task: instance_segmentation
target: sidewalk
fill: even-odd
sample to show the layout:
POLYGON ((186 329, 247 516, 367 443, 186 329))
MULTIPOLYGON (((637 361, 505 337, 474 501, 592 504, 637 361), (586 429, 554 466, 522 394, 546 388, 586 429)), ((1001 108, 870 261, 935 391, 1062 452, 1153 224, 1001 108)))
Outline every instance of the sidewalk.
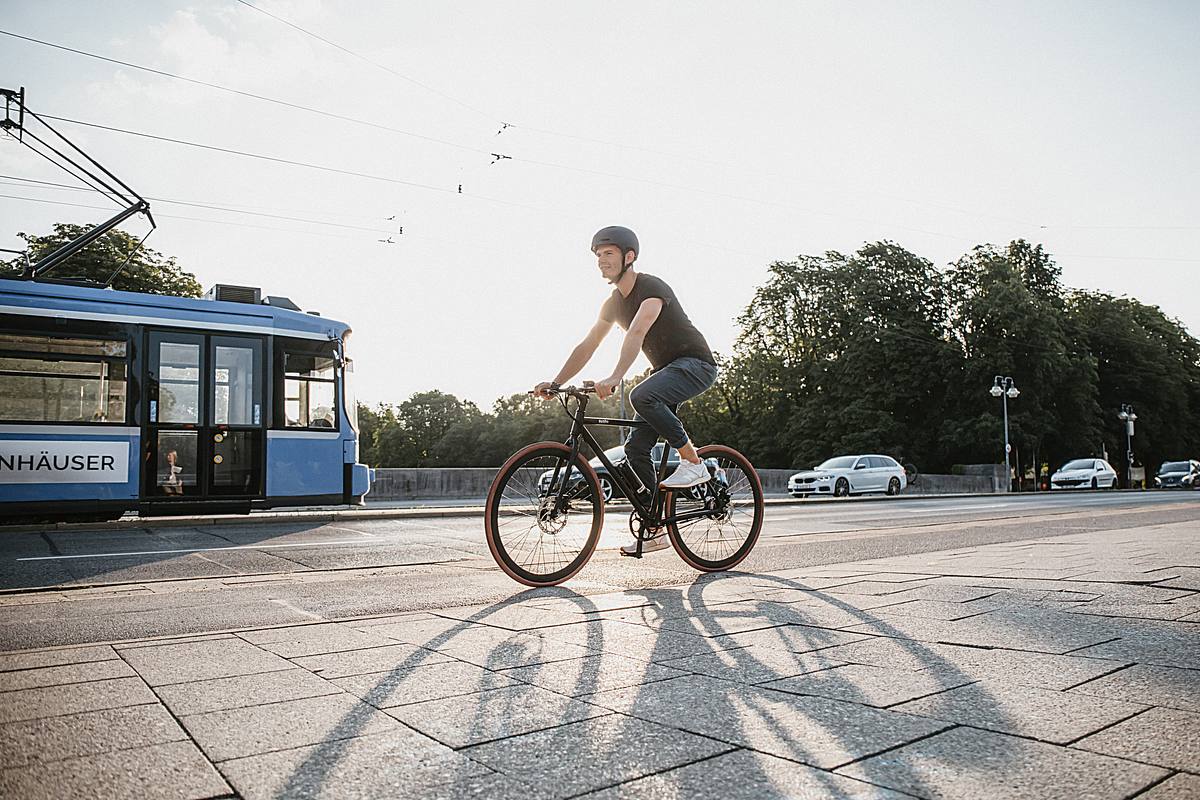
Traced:
POLYGON ((0 654, 0 797, 93 797, 706 798, 1173 798, 1200 797, 1200 563, 1195 522, 1033 540, 772 574, 706 576, 687 586, 595 595, 560 589, 518 591, 501 604, 175 639, 0 654))

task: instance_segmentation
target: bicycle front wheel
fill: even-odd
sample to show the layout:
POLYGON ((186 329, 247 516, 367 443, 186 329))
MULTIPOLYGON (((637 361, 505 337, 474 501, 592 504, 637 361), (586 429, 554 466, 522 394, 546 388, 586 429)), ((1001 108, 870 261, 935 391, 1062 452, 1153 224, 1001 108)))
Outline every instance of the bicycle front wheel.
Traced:
POLYGON ((698 450, 698 454, 717 473, 705 483, 689 489, 671 491, 665 499, 665 517, 697 515, 666 525, 670 540, 681 558, 693 568, 709 572, 731 569, 747 557, 757 541, 765 513, 762 489, 758 474, 747 458, 734 449, 721 445, 711 445, 698 450))
POLYGON ((485 510, 485 529, 489 549, 501 569, 516 581, 531 586, 552 586, 564 582, 581 570, 594 552, 603 524, 603 495, 596 472, 579 453, 572 462, 569 447, 557 442, 542 442, 527 447, 514 454, 500 469, 490 489, 485 510), (559 486, 566 486, 560 498, 559 486))

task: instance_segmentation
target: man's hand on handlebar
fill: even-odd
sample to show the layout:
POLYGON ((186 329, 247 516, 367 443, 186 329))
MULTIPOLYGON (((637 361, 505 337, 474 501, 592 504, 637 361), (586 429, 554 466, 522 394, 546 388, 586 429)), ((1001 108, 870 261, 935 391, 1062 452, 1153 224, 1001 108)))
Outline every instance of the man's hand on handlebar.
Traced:
POLYGON ((597 396, 600 400, 605 400, 614 393, 621 382, 621 378, 613 377, 609 377, 594 383, 597 396))
POLYGON ((555 396, 555 392, 558 388, 558 384, 544 381, 536 385, 530 393, 542 399, 549 399, 555 396))

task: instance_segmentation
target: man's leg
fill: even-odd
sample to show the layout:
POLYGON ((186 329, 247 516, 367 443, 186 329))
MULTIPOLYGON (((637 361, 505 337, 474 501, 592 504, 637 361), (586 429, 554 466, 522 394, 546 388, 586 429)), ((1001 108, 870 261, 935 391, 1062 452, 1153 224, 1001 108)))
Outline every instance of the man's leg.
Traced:
POLYGON ((699 459, 681 422, 675 412, 681 403, 702 393, 716 381, 717 368, 695 358, 683 358, 676 360, 638 385, 630 394, 630 400, 639 417, 648 421, 656 433, 666 439, 669 445, 680 451, 681 458, 698 463, 699 459))
MULTIPOLYGON (((624 446, 625 453, 629 464, 647 489, 652 492, 656 489, 657 479, 651 457, 652 449, 658 438, 658 434, 650 425, 632 426, 630 435, 624 446)), ((634 420, 643 420, 640 414, 635 414, 634 420)))

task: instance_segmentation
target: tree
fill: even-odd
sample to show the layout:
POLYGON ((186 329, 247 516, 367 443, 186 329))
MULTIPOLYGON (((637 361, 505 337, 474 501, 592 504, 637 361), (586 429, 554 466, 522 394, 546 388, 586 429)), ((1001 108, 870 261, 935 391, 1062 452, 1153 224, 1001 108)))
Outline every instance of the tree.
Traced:
POLYGON ((1057 267, 1041 249, 1019 240, 1002 249, 989 245, 980 245, 954 263, 947 276, 952 301, 949 307, 950 332, 962 356, 961 369, 948 389, 954 412, 942 417, 938 439, 944 450, 944 462, 1002 461, 1003 423, 996 401, 987 394, 995 375, 1011 376, 1022 393, 1018 401, 1009 404, 1010 438, 1021 457, 1013 462, 1050 460, 1098 452, 1100 442, 1094 357, 1078 343, 1066 312, 1057 267))
MULTIPOLYGON (((115 289, 136 292, 187 297, 200 297, 201 287, 195 275, 182 269, 173 257, 165 257, 159 252, 143 247, 132 258, 122 271, 113 278, 112 285, 115 289)), ((53 269, 48 275, 57 278, 73 278, 105 283, 137 247, 138 240, 121 230, 113 229, 53 269)), ((85 233, 93 227, 66 223, 56 223, 51 234, 40 236, 21 232, 16 235, 25 241, 29 261, 34 264, 64 244, 85 233)), ((24 269, 25 259, 19 258, 0 265, 0 277, 19 277, 24 269)))
POLYGON ((1200 431, 1194 423, 1200 413, 1200 343, 1176 320, 1170 319, 1160 309, 1129 298, 1119 298, 1096 292, 1074 292, 1069 299, 1069 309, 1083 344, 1095 356, 1098 374, 1096 421, 1115 466, 1122 475, 1126 445, 1123 423, 1116 416, 1121 404, 1132 404, 1138 416, 1134 445, 1138 460, 1152 470, 1165 460, 1195 458, 1200 449, 1200 431))

